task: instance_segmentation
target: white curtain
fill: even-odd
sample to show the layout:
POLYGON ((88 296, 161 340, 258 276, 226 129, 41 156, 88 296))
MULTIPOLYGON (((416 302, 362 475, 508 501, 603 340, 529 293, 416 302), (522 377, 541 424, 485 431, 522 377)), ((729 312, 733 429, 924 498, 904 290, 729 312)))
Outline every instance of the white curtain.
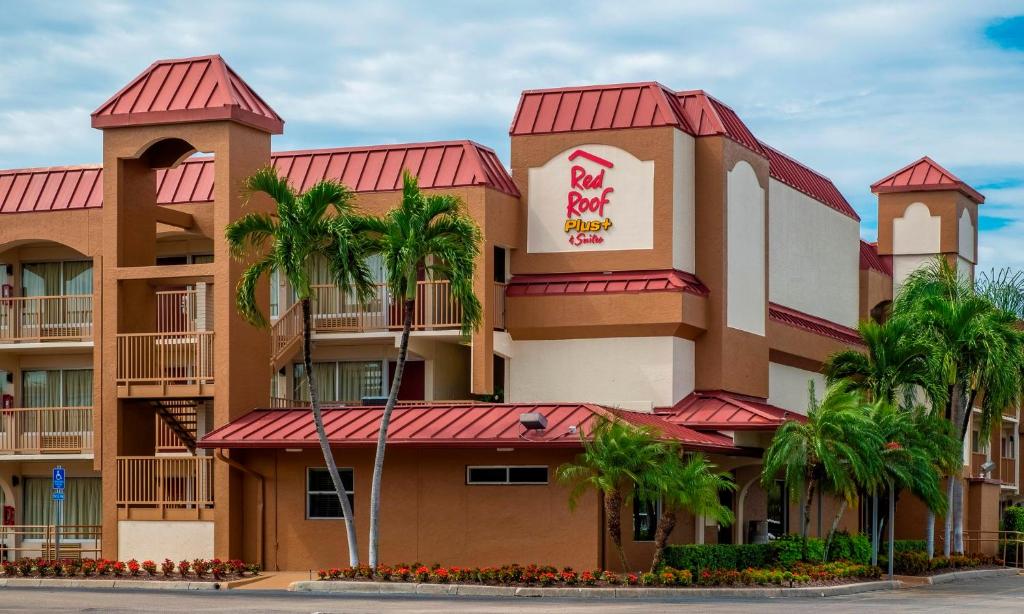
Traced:
MULTIPOLYGON (((334 362, 314 363, 320 400, 324 402, 358 403, 364 396, 379 396, 383 394, 383 382, 382 363, 378 361, 349 361, 336 363, 334 362)), ((296 364, 293 371, 296 397, 300 400, 309 401, 308 387, 302 364, 296 364)))
MULTIPOLYGON (((69 477, 66 481, 65 496, 62 526, 88 525, 100 525, 102 521, 102 490, 100 478, 69 477)), ((24 478, 24 498, 22 512, 23 523, 27 525, 50 525, 55 523, 55 505, 52 499, 52 483, 50 478, 32 478, 24 478)), ((76 537, 73 533, 68 537, 76 537)))

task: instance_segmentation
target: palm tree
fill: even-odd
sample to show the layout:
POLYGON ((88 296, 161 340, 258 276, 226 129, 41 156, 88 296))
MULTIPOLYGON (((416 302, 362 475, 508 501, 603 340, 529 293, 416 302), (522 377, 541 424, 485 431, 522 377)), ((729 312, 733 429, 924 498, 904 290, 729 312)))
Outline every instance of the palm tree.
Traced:
MULTIPOLYGON (((904 314, 919 329, 927 333, 934 343, 939 384, 947 389, 945 415, 957 428, 958 441, 963 445, 976 400, 982 398, 980 429, 983 433, 1000 423, 1002 410, 1019 402, 1024 391, 1024 337, 1016 327, 1016 314, 1006 308, 1016 302, 1001 294, 1014 292, 1010 283, 991 278, 980 286, 982 293, 945 258, 939 256, 931 263, 908 276, 894 302, 894 313, 904 314)), ((963 486, 958 476, 953 474, 947 485, 951 511, 946 518, 945 554, 949 554, 952 546, 957 553, 963 551, 963 486)))
POLYGON ((406 170, 403 174, 403 190, 400 205, 383 216, 363 218, 355 225, 366 241, 369 253, 381 255, 390 295, 402 305, 403 325, 396 365, 387 402, 380 421, 370 499, 369 564, 376 567, 378 561, 380 492, 387 434, 391 416, 397 401, 406 362, 421 272, 433 279, 447 279, 453 300, 461 306, 461 329, 464 336, 476 329, 481 320, 481 304, 473 292, 474 270, 482 239, 478 226, 465 212, 462 202, 457 196, 443 194, 425 195, 420 191, 416 178, 406 170))
POLYGON ((303 323, 303 357, 313 416, 322 453, 341 505, 346 527, 350 565, 358 565, 359 555, 353 513, 325 432, 311 353, 311 294, 310 270, 318 259, 325 260, 335 284, 353 290, 364 300, 372 289, 370 273, 364 261, 362 245, 352 226, 353 214, 352 193, 340 183, 323 180, 297 195, 285 178, 278 176, 276 170, 268 167, 260 170, 245 180, 244 189, 247 199, 258 193, 266 194, 275 202, 276 214, 250 212, 226 226, 225 237, 234 258, 256 258, 243 273, 236 288, 236 306, 242 317, 255 326, 265 328, 268 323, 258 304, 257 290, 260 280, 277 272, 287 279, 301 304, 303 323))
MULTIPOLYGON (((931 337, 919 329, 913 319, 897 312, 882 323, 869 320, 863 321, 858 328, 859 335, 865 347, 865 352, 850 349, 837 352, 826 361, 824 369, 828 382, 845 381, 850 389, 858 390, 870 401, 880 401, 891 404, 901 402, 911 408, 916 402, 915 395, 922 390, 934 408, 945 405, 947 390, 936 375, 940 371, 935 344, 931 337)), ((934 535, 935 511, 929 508, 927 526, 929 554, 934 551, 934 535)), ((877 498, 872 495, 872 544, 877 546, 877 498)), ((837 525, 834 521, 833 533, 837 525)))
POLYGON ((663 506, 658 518, 655 536, 655 552, 651 566, 652 573, 661 565, 668 540, 676 525, 678 511, 685 510, 698 517, 709 518, 727 526, 733 522, 733 511, 728 507, 721 504, 719 495, 720 491, 736 489, 730 474, 716 472, 713 464, 701 454, 695 454, 684 459, 678 445, 666 444, 657 468, 646 476, 647 484, 641 491, 648 502, 653 503, 660 500, 663 506))
POLYGON ((801 534, 806 544, 808 520, 815 491, 827 488, 849 500, 855 497, 859 486, 870 483, 873 474, 878 470, 877 451, 881 446, 881 441, 863 408, 861 395, 843 382, 836 382, 828 387, 820 403, 815 398, 813 383, 809 387, 810 402, 806 422, 791 420, 779 427, 764 455, 761 483, 771 488, 777 475, 781 473, 798 497, 802 496, 801 534))
POLYGON ((603 495, 607 531, 616 549, 624 572, 630 569, 622 544, 621 514, 624 503, 634 500, 649 500, 650 496, 643 490, 651 484, 651 475, 659 469, 659 465, 666 458, 665 445, 653 429, 635 427, 619 420, 597 416, 589 436, 581 429, 580 436, 584 450, 573 462, 564 464, 557 469, 559 479, 573 485, 569 500, 570 509, 575 509, 581 494, 591 487, 603 495))

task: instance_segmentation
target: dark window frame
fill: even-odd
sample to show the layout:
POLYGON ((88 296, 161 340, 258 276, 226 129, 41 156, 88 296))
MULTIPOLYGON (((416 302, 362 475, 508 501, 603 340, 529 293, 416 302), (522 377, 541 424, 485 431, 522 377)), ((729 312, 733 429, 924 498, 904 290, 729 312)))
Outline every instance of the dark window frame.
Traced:
MULTIPOLYGON (((337 492, 332 488, 329 490, 311 490, 311 479, 314 471, 329 472, 326 467, 307 467, 306 472, 305 495, 305 520, 345 520, 344 511, 339 509, 339 516, 313 516, 311 512, 311 497, 315 495, 318 496, 329 495, 337 499, 337 492)), ((354 510, 354 493, 355 489, 354 468, 350 467, 338 467, 339 474, 342 474, 342 483, 344 484, 344 473, 347 472, 351 475, 351 490, 346 489, 346 494, 349 498, 350 504, 354 510)), ((328 473, 326 478, 332 479, 328 473)))
POLYGON ((511 486, 534 485, 548 485, 550 482, 550 467, 547 465, 467 465, 465 475, 466 485, 479 486, 511 486), (546 477, 544 481, 512 481, 512 469, 544 469, 546 477), (487 470, 504 470, 505 474, 505 481, 485 481, 473 480, 471 477, 471 472, 476 469, 487 470))

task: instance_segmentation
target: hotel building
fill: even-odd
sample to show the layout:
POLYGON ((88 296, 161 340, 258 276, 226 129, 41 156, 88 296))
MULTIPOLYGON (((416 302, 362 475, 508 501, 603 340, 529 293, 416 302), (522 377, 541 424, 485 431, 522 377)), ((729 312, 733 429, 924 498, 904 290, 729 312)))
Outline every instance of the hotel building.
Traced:
MULTIPOLYGON (((515 562, 614 568, 598 495, 589 493, 572 512, 554 470, 580 451, 580 434, 601 414, 653 427, 734 474, 738 489, 726 497, 738 520, 730 528, 684 514, 671 539, 677 543, 741 543, 768 539, 798 527, 797 512, 780 490, 761 488, 759 460, 777 425, 806 413, 809 380, 822 392, 821 364, 833 351, 858 346, 856 323, 882 310, 906 275, 939 253, 973 276, 981 194, 926 156, 870 186, 878 199, 878 243, 862 242, 859 217, 829 179, 758 139, 731 108, 703 91, 675 91, 655 82, 524 91, 511 119, 511 169, 489 148, 468 140, 278 152, 270 144, 285 122, 220 56, 208 56, 155 62, 91 114, 92 126, 104 133, 100 164, 0 171, 0 457, 0 557, 38 556, 54 549, 50 472, 58 464, 67 470, 62 553, 123 559, 242 558, 272 569, 309 569, 347 561, 343 522, 313 431, 301 363, 301 319, 285 281, 273 278, 261 291, 271 330, 254 329, 235 312, 233 290, 247 263, 231 259, 222 231, 244 211, 273 208, 263 197, 245 205, 240 190, 244 177, 271 163, 300 191, 326 177, 351 187, 363 211, 381 213, 399 203, 402 169, 413 171, 425 191, 459 196, 485 237, 474 284, 485 322, 467 338, 460 335, 461 312, 443 279, 420 281, 407 366, 390 432, 382 502, 382 560, 477 565, 515 562), (547 427, 532 430, 519 421, 523 413, 540 413, 547 427)), ((381 283, 369 304, 357 304, 315 270, 314 360, 328 431, 352 499, 365 557, 369 484, 380 409, 371 400, 387 395, 401 322, 399 307, 381 283)), ((991 439, 975 430, 964 459, 968 531, 995 530, 1000 506, 1020 495, 1019 414, 1014 412, 991 439)), ((626 508, 625 541, 629 557, 641 564, 652 554, 655 509, 637 504, 626 508)), ((902 537, 923 537, 922 506, 903 496, 896 526, 902 537)), ((836 505, 828 498, 810 520, 810 534, 826 531, 836 505)), ((864 530, 863 509, 852 508, 841 526, 864 530)))

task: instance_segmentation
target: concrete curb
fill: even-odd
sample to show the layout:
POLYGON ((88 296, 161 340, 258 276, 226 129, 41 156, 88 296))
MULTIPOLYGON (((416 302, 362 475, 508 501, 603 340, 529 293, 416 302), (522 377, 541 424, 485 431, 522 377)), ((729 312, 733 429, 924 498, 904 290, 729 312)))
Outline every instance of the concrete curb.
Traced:
POLYGON ((1017 575, 1021 570, 1014 568, 995 569, 968 570, 951 572, 930 576, 919 577, 921 585, 930 585, 943 584, 956 581, 992 577, 996 577, 1017 575))
POLYGON ((686 600, 692 598, 737 597, 758 598, 823 597, 845 595, 900 588, 900 581, 876 581, 833 586, 784 588, 780 587, 748 588, 622 588, 570 587, 515 587, 449 584, 424 584, 397 582, 298 581, 291 584, 288 591, 329 594, 384 594, 513 597, 531 597, 585 599, 633 599, 686 600))
POLYGON ((0 588, 54 588, 95 589, 125 589, 151 591, 210 591, 228 588, 227 583, 196 581, 156 581, 121 579, 101 580, 97 579, 45 578, 0 578, 0 588))

